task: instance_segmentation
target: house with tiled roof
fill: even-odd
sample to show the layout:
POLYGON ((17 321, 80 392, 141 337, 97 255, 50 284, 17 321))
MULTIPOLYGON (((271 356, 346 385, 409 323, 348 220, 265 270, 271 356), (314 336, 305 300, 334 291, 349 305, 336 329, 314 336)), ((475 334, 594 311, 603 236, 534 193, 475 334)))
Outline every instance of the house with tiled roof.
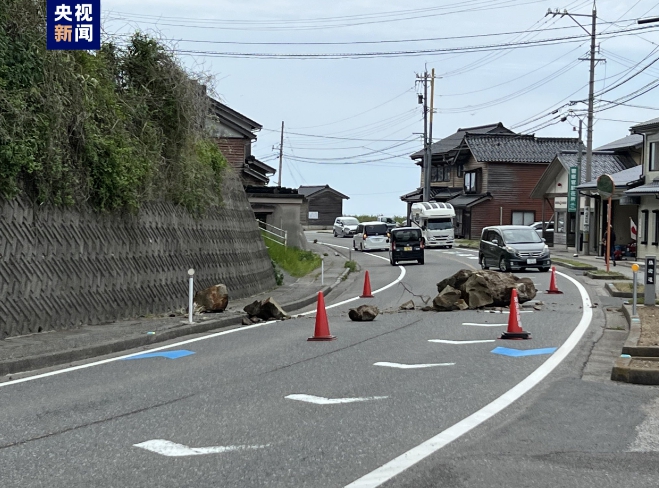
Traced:
MULTIPOLYGON (((432 200, 450 202, 456 210, 456 236, 472 239, 479 239, 482 228, 490 225, 529 224, 539 220, 542 212, 542 201, 531 198, 531 192, 547 167, 559 152, 566 150, 578 150, 577 138, 552 138, 517 134, 498 123, 472 128, 460 129, 450 136, 432 145, 431 172, 431 190, 432 200)), ((421 194, 420 189, 401 196, 401 200, 406 201, 409 207, 421 194)), ((423 151, 410 155, 422 167, 423 151)))
MULTIPOLYGON (((542 201, 542 212, 539 221, 555 223, 552 237, 554 246, 574 246, 577 241, 576 226, 576 208, 571 208, 568 203, 569 173, 571 168, 578 168, 580 163, 584 163, 586 159, 586 152, 583 146, 580 159, 577 151, 562 151, 557 154, 538 181, 531 193, 531 197, 542 201)), ((585 171, 577 172, 581 175, 577 180, 577 185, 581 194, 592 194, 596 200, 591 205, 593 212, 591 220, 593 236, 598 236, 600 215, 606 215, 606 209, 601 206, 599 197, 596 193, 596 179, 603 174, 613 175, 617 190, 615 197, 614 213, 617 221, 628 224, 628 218, 636 215, 636 207, 632 205, 620 205, 620 198, 626 190, 639 182, 641 170, 632 154, 624 151, 604 150, 596 150, 592 152, 591 175, 591 182, 586 181, 585 171)), ((619 241, 626 242, 629 238, 629 226, 625 227, 622 223, 614 228, 619 241)), ((578 207, 582 216, 586 198, 582 195, 578 207)), ((599 238, 595 237, 592 247, 594 254, 598 251, 599 238)), ((580 236, 578 252, 582 250, 582 240, 580 236)), ((579 225, 583 230, 583 216, 579 225)), ((577 205, 574 198, 573 205, 577 205)), ((576 188, 574 194, 576 199, 576 188)))
POLYGON ((651 120, 636 125, 631 128, 632 134, 640 135, 643 139, 642 162, 642 184, 632 189, 625 191, 625 195, 638 199, 638 221, 637 256, 642 259, 647 255, 659 255, 659 117, 651 120))

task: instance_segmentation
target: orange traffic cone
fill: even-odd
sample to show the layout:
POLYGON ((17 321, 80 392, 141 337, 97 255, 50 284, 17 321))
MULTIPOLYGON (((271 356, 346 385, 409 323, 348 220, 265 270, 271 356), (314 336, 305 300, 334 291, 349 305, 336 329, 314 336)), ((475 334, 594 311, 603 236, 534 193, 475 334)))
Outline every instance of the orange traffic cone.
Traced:
POLYGON ((363 294, 359 297, 362 298, 373 298, 372 292, 371 291, 370 278, 368 270, 366 270, 365 275, 365 279, 364 283, 363 294))
POLYGON ((518 301, 517 290, 514 288, 511 292, 511 297, 510 310, 507 331, 501 335, 500 339, 531 339, 530 333, 522 330, 519 309, 519 305, 518 301))
POLYGON ((549 290, 546 291, 546 293, 551 294, 562 294, 563 292, 558 290, 557 286, 556 285, 555 272, 555 268, 553 265, 551 271, 550 285, 549 290))
POLYGON ((334 340, 337 338, 330 334, 328 320, 322 291, 318 293, 318 297, 316 317, 314 336, 309 338, 308 341, 329 341, 334 340))

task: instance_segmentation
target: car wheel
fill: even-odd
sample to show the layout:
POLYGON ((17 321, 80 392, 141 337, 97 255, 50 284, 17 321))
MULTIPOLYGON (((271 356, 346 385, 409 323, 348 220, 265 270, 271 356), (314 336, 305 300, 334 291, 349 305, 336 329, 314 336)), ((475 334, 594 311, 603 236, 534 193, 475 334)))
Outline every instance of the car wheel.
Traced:
POLYGON ((354 240, 353 241, 353 247, 356 252, 358 249, 354 240))
POLYGON ((392 256, 390 254, 389 260, 391 265, 394 266, 396 265, 396 262, 394 261, 392 256))
POLYGON ((360 244, 360 251, 363 252, 364 252, 363 244, 361 242, 360 244))
POLYGON ((499 264, 499 270, 502 272, 507 272, 509 271, 509 267, 504 258, 501 258, 499 264))
POLYGON ((418 259, 418 264, 423 265, 424 265, 424 259, 418 259))
POLYGON ((337 230, 333 230, 333 235, 335 238, 339 236, 338 235, 336 231, 337 230))
POLYGON ((489 266, 486 266, 485 263, 485 259, 483 255, 481 255, 479 259, 479 263, 480 263, 482 269, 484 270, 488 270, 489 268, 489 266))
POLYGON ((453 247, 453 245, 451 245, 447 246, 448 249, 452 249, 453 247))
POLYGON ((548 267, 542 267, 538 268, 540 270, 538 271, 544 272, 548 272, 550 268, 548 267))

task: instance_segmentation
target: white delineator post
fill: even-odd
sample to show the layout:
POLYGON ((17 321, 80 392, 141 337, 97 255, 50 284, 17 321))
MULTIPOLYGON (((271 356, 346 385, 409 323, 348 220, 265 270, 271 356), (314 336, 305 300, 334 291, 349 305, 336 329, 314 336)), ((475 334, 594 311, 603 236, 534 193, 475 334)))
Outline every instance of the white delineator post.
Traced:
POLYGON ((324 257, 321 256, 321 285, 325 286, 324 285, 324 257))
POLYGON ((189 281, 189 323, 193 324, 194 302, 194 286, 193 277, 195 272, 193 268, 188 269, 189 281))

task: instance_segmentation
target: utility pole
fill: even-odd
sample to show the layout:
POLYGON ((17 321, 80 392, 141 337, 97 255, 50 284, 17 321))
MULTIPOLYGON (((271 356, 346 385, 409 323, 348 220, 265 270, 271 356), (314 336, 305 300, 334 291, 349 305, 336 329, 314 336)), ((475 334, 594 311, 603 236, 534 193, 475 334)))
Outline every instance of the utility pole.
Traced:
POLYGON ((417 82, 423 82, 423 95, 418 95, 419 104, 423 104, 424 125, 423 140, 423 160, 422 183, 422 191, 423 189, 422 201, 430 201, 432 158, 432 126, 434 106, 434 81, 435 77, 433 68, 431 76, 426 70, 422 75, 417 75, 417 82), (430 107, 428 107, 428 80, 431 79, 431 88, 430 107))
POLYGON ((430 79, 431 87, 430 106, 429 113, 428 136, 427 151, 428 168, 424 182, 424 190, 427 196, 427 198, 423 201, 429 201, 431 196, 431 183, 432 161, 432 143, 433 135, 432 137, 434 102, 434 89, 435 71, 433 67, 431 73, 431 77, 430 79))
POLYGON ((281 130, 280 144, 279 149, 279 162, 278 183, 278 187, 281 187, 282 179, 282 171, 283 149, 284 127, 284 121, 282 121, 281 130))
MULTIPOLYGON (((594 0, 591 14, 572 14, 565 10, 561 12, 557 9, 553 12, 549 9, 546 15, 553 15, 568 16, 584 30, 591 38, 589 62, 590 60, 589 85, 587 125, 586 157, 585 174, 586 183, 592 180, 592 176, 591 172, 592 164, 593 128, 594 85, 595 68, 596 30, 596 23, 597 15, 596 4, 594 0), (578 16, 585 17, 591 17, 591 28, 590 32, 574 18, 578 16)), ((584 208, 583 231, 583 235, 584 255, 590 255, 590 204, 590 195, 586 195, 584 208)))
MULTIPOLYGON (((580 223, 581 219, 580 215, 581 209, 581 196, 577 188, 576 193, 577 198, 576 203, 575 236, 575 254, 579 254, 579 248, 581 233, 581 225, 580 223)), ((579 118, 578 141, 577 164, 578 171, 577 174, 577 187, 581 182, 582 160, 582 133, 583 121, 579 118)), ((554 232, 557 231, 558 222, 554 221, 554 232)), ((567 248, 567 236, 566 238, 566 250, 567 248)))

